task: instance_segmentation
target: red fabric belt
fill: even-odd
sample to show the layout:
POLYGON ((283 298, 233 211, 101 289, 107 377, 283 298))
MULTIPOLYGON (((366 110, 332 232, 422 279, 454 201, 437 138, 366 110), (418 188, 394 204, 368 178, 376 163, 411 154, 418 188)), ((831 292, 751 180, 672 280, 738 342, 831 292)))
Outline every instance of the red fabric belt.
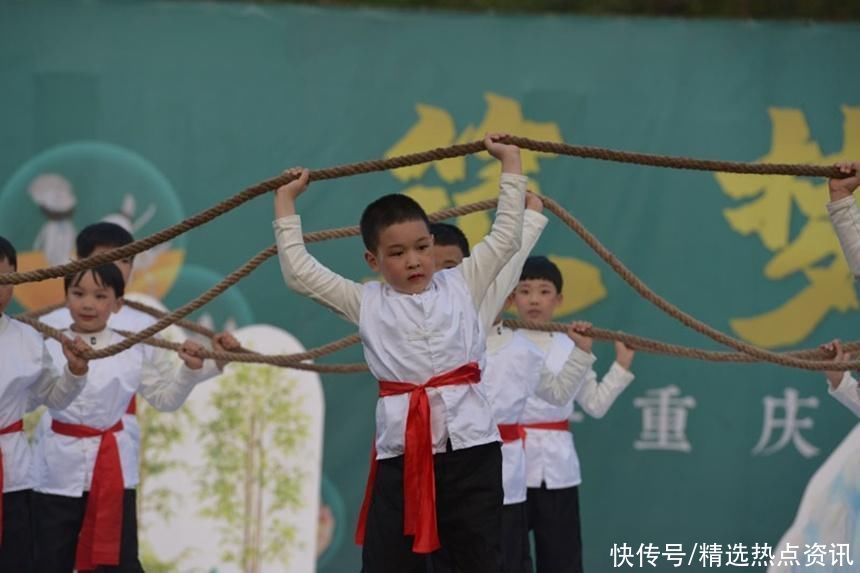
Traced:
POLYGON ((121 420, 111 427, 103 430, 81 425, 70 424, 53 419, 52 430, 57 434, 77 438, 101 438, 83 522, 79 536, 76 554, 76 570, 94 570, 99 565, 119 565, 123 509, 124 483, 118 445, 114 434, 124 428, 121 420))
POLYGON ((569 431, 569 420, 559 420, 561 421, 547 422, 541 422, 524 424, 522 425, 525 430, 534 429, 564 431, 569 431))
MULTIPOLYGON (((449 372, 433 377, 423 384, 379 380, 379 396, 383 397, 406 394, 410 395, 409 408, 406 422, 404 456, 404 535, 414 535, 413 553, 431 553, 440 547, 436 522, 435 483, 430 410, 426 389, 447 386, 479 383, 481 374, 478 364, 473 362, 461 366, 449 372)), ((367 519, 377 468, 376 451, 374 442, 369 475, 356 533, 356 543, 363 544, 367 519)))

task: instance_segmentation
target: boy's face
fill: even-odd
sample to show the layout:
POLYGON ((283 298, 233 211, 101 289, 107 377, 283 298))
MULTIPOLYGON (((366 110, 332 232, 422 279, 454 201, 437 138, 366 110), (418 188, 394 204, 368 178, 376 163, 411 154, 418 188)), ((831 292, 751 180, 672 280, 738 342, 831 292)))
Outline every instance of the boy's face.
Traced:
MULTIPOLYGON (((114 264, 118 267, 122 274, 125 284, 128 286, 133 267, 133 258, 128 258, 115 261, 114 264)), ((100 254, 114 249, 116 247, 102 246, 98 246, 93 249, 91 256, 100 254)))
MULTIPOLYGON (((13 285, 0 285, 0 314, 4 313, 5 310, 12 298, 14 288, 13 285)), ((0 273, 13 272, 17 270, 16 268, 11 265, 7 259, 0 259, 0 273)))
POLYGON ((381 273, 387 283, 398 292, 409 294, 416 294, 424 291, 431 282, 435 268, 435 262, 433 254, 433 239, 425 222, 418 220, 393 224, 380 232, 376 253, 366 252, 365 258, 372 271, 381 273))
POLYGON ((92 332, 98 332, 104 329, 111 314, 118 311, 121 306, 121 299, 117 298, 115 292, 111 287, 97 284, 93 272, 86 272, 77 285, 71 285, 66 294, 66 303, 72 317, 75 331, 87 333, 92 332))
POLYGON ((520 318, 540 322, 551 322, 556 307, 562 302, 562 295, 556 289, 555 285, 550 281, 543 279, 529 279, 520 281, 513 294, 513 300, 520 318))
POLYGON ((453 268, 459 265, 464 258, 464 254, 458 245, 444 245, 434 244, 433 249, 436 270, 441 270, 453 268))

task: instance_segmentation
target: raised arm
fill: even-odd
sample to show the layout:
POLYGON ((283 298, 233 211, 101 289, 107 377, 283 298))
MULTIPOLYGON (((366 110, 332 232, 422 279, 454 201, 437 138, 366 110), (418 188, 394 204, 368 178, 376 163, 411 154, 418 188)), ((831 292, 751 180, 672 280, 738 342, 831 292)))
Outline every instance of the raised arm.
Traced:
POLYGON ((519 250, 504 266, 490 286, 479 308, 480 319, 485 328, 491 327, 499 313, 503 310, 505 301, 517 285, 521 274, 523 265, 538 241, 548 221, 540 211, 542 204, 537 196, 530 194, 526 200, 527 208, 524 215, 522 242, 519 250))
POLYGON ((860 211, 856 203, 853 193, 860 184, 860 162, 838 164, 839 169, 844 173, 849 174, 853 172, 854 176, 841 179, 829 179, 829 192, 831 202, 826 206, 847 261, 856 280, 860 280, 860 211))
POLYGON ((277 190, 275 198, 275 212, 277 219, 273 222, 282 274, 287 285, 293 290, 322 304, 350 322, 358 323, 361 298, 361 285, 337 274, 323 265, 308 253, 304 243, 300 216, 296 214, 295 199, 307 188, 308 170, 303 170, 300 177, 277 190))
POLYGON ((497 143, 503 135, 493 134, 485 137, 485 143, 490 154, 502 162, 502 173, 500 181, 500 191, 497 212, 490 232, 480 243, 475 246, 470 257, 464 260, 460 266, 471 293, 476 308, 480 308, 489 288, 502 269, 519 250, 522 242, 524 199, 526 179, 521 173, 519 149, 514 146, 497 143))

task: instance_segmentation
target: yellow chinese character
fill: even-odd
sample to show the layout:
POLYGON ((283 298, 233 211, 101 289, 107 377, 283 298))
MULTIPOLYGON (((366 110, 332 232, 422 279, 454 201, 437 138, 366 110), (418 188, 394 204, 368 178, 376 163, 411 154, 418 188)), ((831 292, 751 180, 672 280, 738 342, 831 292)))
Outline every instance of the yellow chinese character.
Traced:
MULTIPOLYGON (((724 214, 731 228, 741 235, 757 234, 764 246, 774 254, 763 270, 766 278, 777 282, 801 272, 809 284, 775 309, 753 317, 732 319, 731 324, 734 331, 745 339, 764 347, 777 347, 795 344, 804 340, 831 311, 845 312, 859 308, 850 271, 843 257, 826 213, 827 193, 826 182, 780 176, 756 176, 732 174, 717 174, 716 178, 725 193, 734 199, 746 201, 741 206, 727 209, 724 214), (791 236, 792 214, 795 210, 804 217, 802 229, 795 236, 791 236)), ((772 146, 769 153, 760 158, 761 162, 830 164, 860 156, 860 107, 843 106, 844 134, 842 150, 832 155, 823 155, 817 143, 812 139, 804 114, 799 109, 769 109, 772 125, 772 146)))
MULTIPOLYGON (((424 104, 417 104, 418 121, 385 154, 389 157, 481 139, 486 132, 505 132, 535 139, 554 141, 562 141, 560 129, 555 123, 530 121, 524 118, 520 104, 515 100, 491 93, 485 95, 487 110, 479 125, 468 125, 458 135, 453 117, 446 110, 424 104)), ((414 183, 401 191, 416 200, 429 212, 495 198, 498 194, 499 164, 484 152, 475 156, 482 163, 477 172, 478 183, 464 190, 453 192, 444 186, 414 183)), ((607 296, 598 268, 584 261, 561 255, 550 255, 566 277, 564 292, 564 303, 556 312, 556 316, 563 316, 590 306, 607 296)), ((433 172, 443 184, 450 185, 467 180, 469 163, 464 156, 437 162, 399 169, 392 172, 393 176, 405 183, 432 178, 433 172)), ((491 216, 487 211, 459 218, 457 223, 473 245, 481 240, 490 230, 491 216)), ((539 158, 554 158, 555 155, 522 150, 523 174, 533 176, 540 171, 539 158)), ((529 183, 529 189, 539 194, 540 189, 533 177, 529 183)))

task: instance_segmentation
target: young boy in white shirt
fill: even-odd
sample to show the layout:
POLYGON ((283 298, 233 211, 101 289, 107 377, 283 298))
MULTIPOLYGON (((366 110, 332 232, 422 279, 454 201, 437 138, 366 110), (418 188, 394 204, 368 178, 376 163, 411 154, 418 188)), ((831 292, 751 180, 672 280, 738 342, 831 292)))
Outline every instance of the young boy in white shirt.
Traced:
MULTIPOLYGON (((191 341, 185 341, 178 352, 183 363, 177 364, 166 350, 151 351, 140 345, 90 364, 87 386, 66 408, 49 410, 51 426, 36 444, 33 471, 35 480, 34 511, 36 546, 36 572, 54 573, 103 569, 120 572, 139 572, 135 488, 138 482, 137 448, 124 428, 123 416, 132 397, 139 392, 155 409, 172 412, 182 405, 196 384, 217 375, 221 367, 197 357, 203 347, 191 341)), ((73 319, 69 332, 81 335, 90 347, 98 349, 123 341, 123 337, 107 326, 109 316, 120 309, 125 285, 121 270, 111 263, 65 277, 66 302, 73 319)), ((232 336, 223 334, 215 338, 215 349, 237 349, 238 343, 232 336)), ((58 356, 57 345, 49 342, 49 349, 56 362, 58 356)))
MULTIPOLYGON (((503 326, 499 312, 501 305, 512 303, 512 295, 505 296, 504 304, 498 295, 511 292, 518 282, 524 262, 536 244, 547 221, 542 214, 542 201, 531 193, 527 196, 521 249, 499 274, 480 310, 487 323, 487 365, 481 384, 490 402, 502 438, 504 506, 502 512, 502 573, 531 573, 533 569, 530 552, 526 488, 525 427, 520 423, 529 396, 536 395, 555 406, 563 406, 576 395, 595 358, 590 352, 590 339, 577 338, 588 343, 574 348, 561 370, 554 373, 544 366, 545 357, 542 351, 522 333, 503 326)), ((468 241, 462 231, 452 225, 439 223, 431 226, 437 268, 453 268, 469 255, 468 241)), ((432 555, 432 573, 447 573, 454 570, 445 547, 432 555)), ((585 323, 574 323, 569 327, 571 337, 590 326, 585 323)))
POLYGON ((417 203, 403 195, 390 195, 373 202, 364 211, 360 224, 366 249, 364 257, 373 271, 381 273, 386 281, 360 284, 341 277, 308 255, 302 239, 301 222, 295 211, 295 200, 307 186, 308 172, 276 191, 275 230, 283 275, 289 286, 335 311, 338 315, 358 325, 367 362, 381 389, 376 414, 375 462, 357 537, 363 544, 363 573, 426 571, 425 555, 445 544, 456 567, 469 573, 498 572, 500 556, 499 543, 502 499, 500 438, 488 400, 478 385, 485 359, 485 338, 477 311, 495 277, 520 247, 526 181, 521 172, 519 148, 499 143, 499 134, 485 137, 487 151, 502 162, 499 208, 490 234, 474 249, 472 257, 454 269, 436 272, 428 217, 417 203))
MULTIPOLYGON (((534 533, 537 573, 580 573, 582 569, 582 549, 580 528, 578 486, 581 482, 580 466, 569 425, 575 400, 591 417, 600 418, 605 414, 614 401, 634 378, 630 370, 634 352, 621 343, 615 342, 616 360, 600 384, 593 369, 589 369, 582 386, 574 398, 561 406, 549 403, 538 396, 530 396, 522 416, 522 422, 526 429, 526 467, 527 471, 529 526, 534 533)), ((549 322, 562 299, 563 278, 557 266, 546 257, 533 256, 526 261, 519 283, 514 292, 514 303, 521 318, 539 322, 549 322)), ((546 367, 557 373, 575 346, 591 349, 591 340, 574 331, 568 335, 539 331, 523 331, 544 353, 546 367)))

